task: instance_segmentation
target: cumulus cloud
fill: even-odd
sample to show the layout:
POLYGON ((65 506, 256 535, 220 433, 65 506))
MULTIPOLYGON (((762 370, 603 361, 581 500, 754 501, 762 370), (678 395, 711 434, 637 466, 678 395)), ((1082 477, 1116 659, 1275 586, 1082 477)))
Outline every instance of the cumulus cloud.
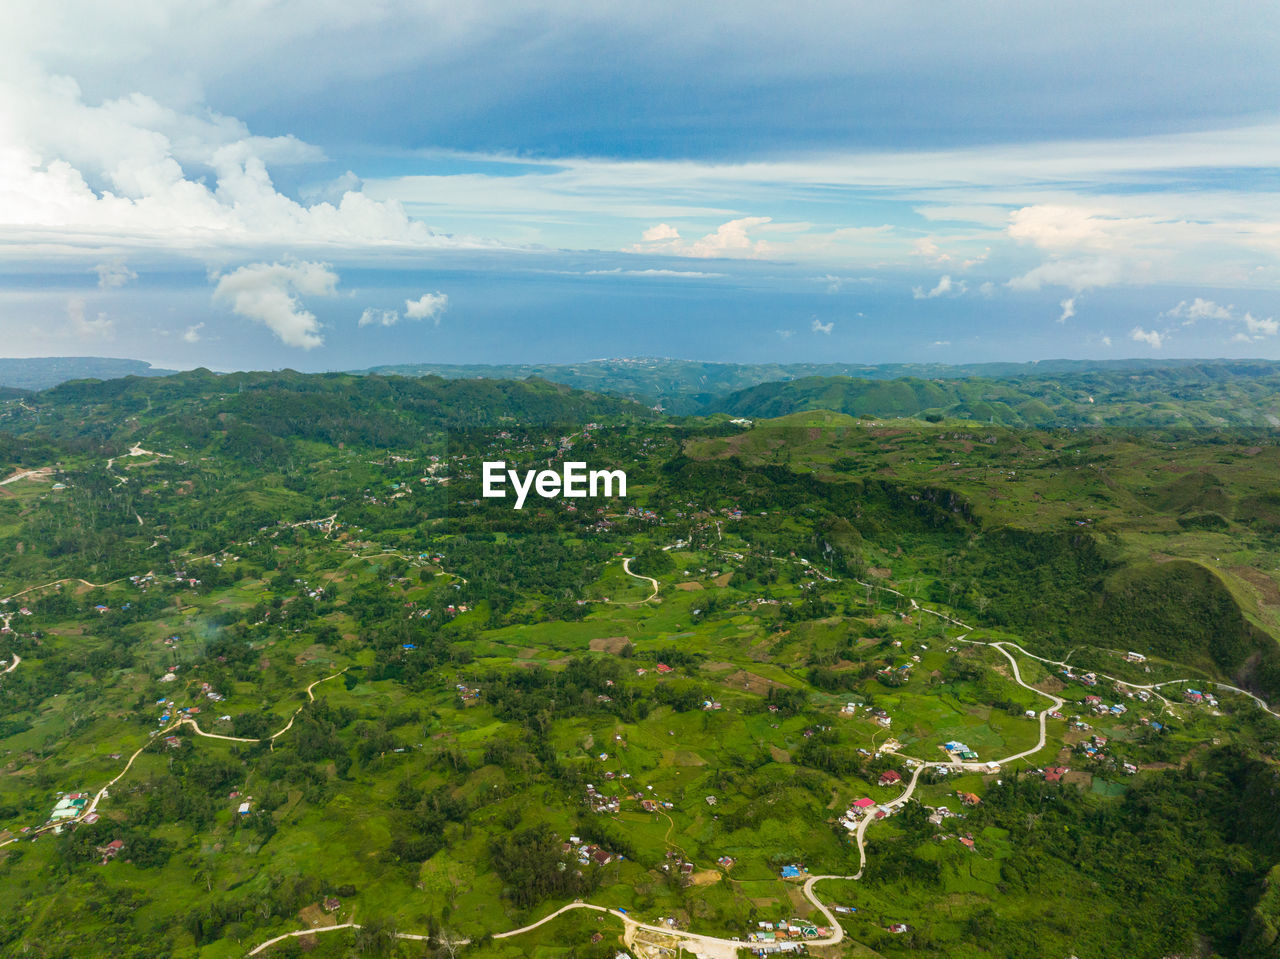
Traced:
POLYGON ((921 256, 936 264, 940 264, 951 261, 951 256, 940 249, 933 237, 923 237, 912 241, 912 255, 921 256))
POLYGON ((438 292, 424 294, 417 300, 406 300, 405 313, 406 318, 416 320, 431 319, 438 325, 442 314, 448 308, 449 299, 448 295, 438 292))
MULTIPOLYGON (((359 180, 340 178, 310 206, 277 191, 269 168, 323 160, 324 152, 292 136, 256 137, 240 120, 203 109, 181 112, 139 92, 90 105, 73 79, 14 68, 17 81, 0 76, 0 80, 0 229, 29 245, 56 251, 134 247, 175 251, 268 245, 431 246, 462 245, 411 219, 397 200, 375 201, 361 192, 359 180)), ((94 268, 104 289, 115 288, 135 278, 123 263, 107 261, 94 268)))
MULTIPOLYGON (((442 315, 448 306, 449 296, 438 291, 424 294, 418 300, 406 299, 403 317, 412 320, 432 320, 438 326, 442 315)), ((401 320, 401 313, 396 310, 385 310, 373 308, 365 308, 359 320, 358 326, 380 325, 386 327, 394 326, 401 320)))
POLYGON ((680 240, 680 235, 677 229, 665 223, 660 223, 643 231, 642 236, 642 241, 646 243, 653 243, 671 240, 680 240))
POLYGON ((137 273, 130 269, 123 260, 116 260, 100 263, 93 267, 93 271, 98 275, 98 287, 103 290, 120 288, 133 280, 137 279, 137 273))
POLYGON ((1061 313, 1058 319, 1058 323, 1065 323, 1069 319, 1075 316, 1076 312, 1075 307, 1075 303, 1076 297, 1071 297, 1060 301, 1061 313))
POLYGON ((185 342, 193 344, 201 341, 200 330, 206 325, 201 322, 188 327, 183 334, 182 338, 185 342))
POLYGON ((913 288, 913 299, 929 299, 952 295, 960 295, 966 291, 968 285, 963 281, 953 281, 950 275, 943 275, 932 289, 926 291, 920 286, 913 288))
POLYGON ((112 339, 114 335, 114 322, 104 313, 98 313, 96 319, 90 319, 86 316, 84 300, 77 297, 69 300, 67 306, 67 312, 73 335, 80 339, 112 339))
POLYGON ((1101 339, 1102 344, 1107 347, 1112 347, 1112 340, 1110 336, 1103 336, 1101 339))
MULTIPOLYGON (((745 217, 724 222, 713 232, 693 241, 683 240, 677 230, 665 223, 659 224, 644 231, 641 242, 631 247, 631 252, 652 253, 663 253, 698 258, 755 258, 769 255, 773 250, 765 240, 752 240, 750 232, 773 223, 771 217, 745 217)), ((793 224, 772 224, 774 230, 807 229, 807 225, 793 224)))
POLYGON ((1144 342, 1155 349, 1160 349, 1163 345, 1168 333, 1162 333, 1153 329, 1149 331, 1139 326, 1135 326, 1130 333, 1130 338, 1136 342, 1144 342))
POLYGON ((777 329, 776 332, 779 337, 785 340, 794 336, 796 331, 791 329, 777 329))
POLYGON ((1246 312, 1240 319, 1250 334, 1255 338, 1260 338, 1264 336, 1273 336, 1280 332, 1280 323, 1273 318, 1259 319, 1246 312))
POLYGON ((361 327, 373 325, 379 325, 388 327, 396 324, 400 318, 399 312, 395 310, 383 310, 372 308, 366 308, 362 313, 358 323, 361 327))
POLYGON ((1184 325, 1190 325, 1200 319, 1228 320, 1232 318, 1234 308, 1230 306, 1223 307, 1211 300, 1198 297, 1189 302, 1185 300, 1181 301, 1173 308, 1162 315, 1178 318, 1183 318, 1188 322, 1184 325))
POLYGON ((812 321, 810 328, 812 332, 830 335, 833 330, 834 324, 834 320, 824 324, 816 317, 812 321))
POLYGON ((1183 319, 1183 326, 1190 326, 1202 319, 1211 319, 1221 323, 1243 328, 1236 331, 1231 338, 1231 342, 1254 342, 1280 333, 1280 321, 1270 317, 1264 318, 1254 317, 1251 312, 1238 313, 1233 305, 1223 306, 1211 300, 1198 297, 1190 301, 1183 300, 1160 316, 1183 319))
POLYGON ((228 274, 214 276, 217 282, 213 295, 215 301, 227 304, 234 313, 264 325, 285 344, 309 350, 324 343, 316 316, 302 306, 297 296, 326 296, 334 294, 339 277, 326 263, 292 261, 284 263, 257 263, 241 267, 228 274))

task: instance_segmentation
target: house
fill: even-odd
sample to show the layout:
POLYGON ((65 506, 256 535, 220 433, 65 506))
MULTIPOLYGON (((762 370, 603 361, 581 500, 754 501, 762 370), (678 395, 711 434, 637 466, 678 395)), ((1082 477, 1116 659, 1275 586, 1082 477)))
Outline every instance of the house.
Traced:
POLYGON ((659 662, 656 666, 656 671, 660 674, 664 674, 672 672, 673 668, 666 664, 659 662))
POLYGON ((975 846, 974 841, 971 837, 963 836, 958 838, 962 844, 971 849, 974 849, 975 846))
POLYGON ((341 905, 340 900, 334 897, 327 897, 323 902, 322 907, 325 912, 330 913, 337 911, 341 905))
POLYGON ((896 784, 901 782, 902 778, 901 774, 894 770, 887 770, 881 774, 878 781, 880 786, 886 786, 896 784))
POLYGON ((1204 701, 1204 694, 1200 691, 1189 688, 1184 691, 1184 700, 1189 703, 1198 704, 1204 701))
POLYGON ((1061 782, 1063 777, 1070 770, 1066 767, 1047 767, 1044 771, 1044 777, 1047 782, 1061 782))
POLYGON ((104 864, 118 855, 123 850, 125 843, 121 840, 117 839, 101 847, 97 847, 97 851, 102 855, 102 863, 104 864))
POLYGON ((780 872, 781 878, 798 878, 801 874, 801 869, 795 865, 789 865, 783 867, 780 872))
POLYGON ((714 807, 717 803, 717 799, 714 795, 705 796, 705 800, 708 806, 714 807))
POLYGON ((976 806, 980 804, 981 800, 977 795, 968 792, 958 791, 957 795, 965 806, 976 806))
POLYGON ((1146 662, 1147 657, 1140 653, 1133 651, 1129 651, 1125 657, 1128 662, 1135 663, 1142 663, 1146 662))
POLYGON ((251 809, 251 804, 248 800, 240 804, 238 808, 238 814, 242 816, 248 815, 251 809))
POLYGON ((854 801, 852 805, 854 808, 861 809, 868 809, 876 804, 874 799, 868 797, 864 797, 854 801))

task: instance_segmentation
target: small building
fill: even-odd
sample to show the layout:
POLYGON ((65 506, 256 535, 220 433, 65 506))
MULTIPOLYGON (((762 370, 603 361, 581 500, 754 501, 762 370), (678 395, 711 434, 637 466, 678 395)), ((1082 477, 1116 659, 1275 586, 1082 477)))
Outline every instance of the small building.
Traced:
POLYGON ((901 774, 896 771, 891 769, 882 773, 878 781, 880 786, 885 786, 897 784, 901 782, 902 778, 901 774))

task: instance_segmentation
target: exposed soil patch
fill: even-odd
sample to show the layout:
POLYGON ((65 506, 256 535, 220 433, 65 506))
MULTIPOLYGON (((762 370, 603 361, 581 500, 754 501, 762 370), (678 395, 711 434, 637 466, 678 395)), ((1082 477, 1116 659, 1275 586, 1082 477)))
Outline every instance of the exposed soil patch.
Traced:
POLYGON ((1087 789, 1091 786, 1093 779, 1092 773, 1085 771, 1072 770, 1063 775, 1063 782, 1069 784, 1076 785, 1087 789))
POLYGON ((717 577, 712 581, 715 586, 723 588, 728 586, 733 576, 733 571, 727 572, 717 577))
POLYGON ((701 584, 695 581, 691 581, 689 582, 678 583, 673 587, 678 590, 691 591, 700 591, 704 588, 701 584))
POLYGON ((1271 606, 1280 606, 1280 585, 1273 579, 1265 573, 1255 568, 1242 566, 1229 567, 1229 571, 1259 591, 1262 603, 1271 606))
POLYGON ((725 678, 724 682, 736 688, 742 688, 755 694, 766 694, 770 688, 782 688, 784 684, 766 678, 749 672, 745 670, 739 670, 725 678))
POLYGON ((613 653, 618 653, 628 645, 631 641, 626 637, 616 636, 612 637, 596 638, 589 641, 589 649, 592 651, 601 651, 613 653))

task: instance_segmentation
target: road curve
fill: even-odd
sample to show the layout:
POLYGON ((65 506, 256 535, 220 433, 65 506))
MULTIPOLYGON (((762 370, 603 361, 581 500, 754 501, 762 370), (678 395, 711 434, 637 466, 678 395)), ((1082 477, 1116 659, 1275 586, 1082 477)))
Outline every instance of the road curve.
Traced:
MULTIPOLYGON (((652 585, 652 594, 638 603, 649 602, 657 597, 659 592, 659 583, 655 578, 632 572, 630 568, 630 563, 633 557, 628 557, 623 560, 623 569, 625 573, 631 577, 647 581, 652 585)), ((627 605, 639 605, 637 604, 624 604, 627 605)))

